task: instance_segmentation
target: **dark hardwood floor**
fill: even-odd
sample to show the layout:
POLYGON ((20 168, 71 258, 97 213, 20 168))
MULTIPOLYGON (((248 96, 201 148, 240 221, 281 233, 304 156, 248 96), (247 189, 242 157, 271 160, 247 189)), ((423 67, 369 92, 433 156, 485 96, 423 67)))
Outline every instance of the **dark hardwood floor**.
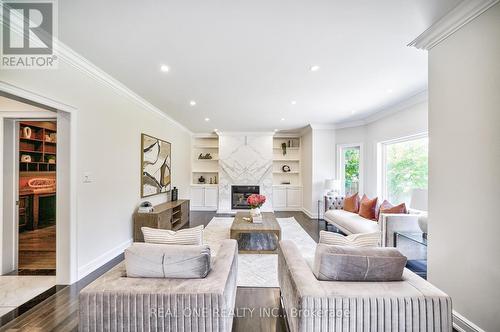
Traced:
MULTIPOLYGON (((78 295, 80 290, 121 261, 123 257, 119 256, 73 285, 64 287, 53 295, 26 312, 1 327, 0 331, 76 331, 78 327, 78 295)), ((236 298, 235 316, 233 326, 233 331, 243 331, 247 332, 260 331, 280 332, 285 330, 285 321, 282 316, 279 288, 260 288, 238 287, 236 298)), ((318 238, 318 223, 316 219, 311 219, 301 212, 276 212, 276 218, 294 217, 316 242, 318 238)), ((190 226, 207 225, 216 214, 212 212, 191 212, 190 226)), ((324 227, 325 223, 321 222, 320 227, 324 227)))
POLYGON ((46 227, 30 231, 26 231, 19 233, 19 261, 18 266, 20 274, 30 274, 30 270, 41 271, 39 270, 52 271, 55 273, 56 265, 56 225, 46 227))

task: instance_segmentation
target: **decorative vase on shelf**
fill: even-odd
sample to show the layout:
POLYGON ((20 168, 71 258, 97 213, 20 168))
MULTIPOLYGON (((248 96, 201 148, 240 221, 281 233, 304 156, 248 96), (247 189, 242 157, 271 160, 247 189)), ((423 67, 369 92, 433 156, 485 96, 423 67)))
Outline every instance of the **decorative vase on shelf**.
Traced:
POLYGON ((31 138, 32 132, 31 128, 29 127, 24 127, 23 130, 23 134, 24 138, 29 139, 31 138))

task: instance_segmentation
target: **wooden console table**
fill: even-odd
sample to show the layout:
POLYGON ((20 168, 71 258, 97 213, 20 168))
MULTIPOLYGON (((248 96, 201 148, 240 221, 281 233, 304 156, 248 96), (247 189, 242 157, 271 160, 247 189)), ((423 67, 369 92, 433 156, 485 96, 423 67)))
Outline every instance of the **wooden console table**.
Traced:
POLYGON ((189 206, 190 202, 189 200, 176 200, 178 201, 173 201, 154 206, 154 211, 149 213, 143 213, 135 212, 133 217, 134 223, 134 242, 144 242, 143 233, 142 235, 141 227, 146 227, 173 230, 175 231, 180 229, 189 223, 190 217, 190 210, 189 206))

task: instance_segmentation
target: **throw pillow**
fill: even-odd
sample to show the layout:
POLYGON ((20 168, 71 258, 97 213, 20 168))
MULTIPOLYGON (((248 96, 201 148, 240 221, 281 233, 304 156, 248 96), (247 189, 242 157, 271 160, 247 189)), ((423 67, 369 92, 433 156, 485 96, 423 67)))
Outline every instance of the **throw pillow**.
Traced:
POLYGON ((203 245, 203 225, 201 225, 196 227, 175 231, 145 227, 141 227, 144 237, 146 243, 168 244, 187 245, 203 245))
POLYGON ((407 211, 405 203, 402 203, 396 206, 394 206, 385 200, 383 204, 382 204, 380 208, 380 213, 389 214, 405 214, 408 212, 407 211), (386 202, 388 203, 384 205, 385 202, 386 203, 386 202))
POLYGON ((337 233, 324 231, 320 231, 320 236, 319 243, 330 245, 350 246, 357 247, 377 247, 380 245, 381 233, 379 232, 369 233, 365 233, 353 234, 345 236, 341 234, 337 233))
POLYGON ((358 193, 355 193, 354 195, 347 197, 344 199, 344 203, 343 210, 354 213, 358 213, 359 207, 359 197, 358 193))
POLYGON ((359 248, 343 246, 332 246, 319 243, 317 247, 314 260, 313 271, 317 279, 322 280, 349 281, 400 281, 408 258, 403 255, 395 248, 359 248))
POLYGON ((197 246, 153 244, 147 243, 135 243, 125 250, 125 262, 127 277, 154 278, 205 278, 210 270, 210 263, 211 257, 210 248, 206 245, 197 246))
POLYGON ((369 199, 366 195, 363 195, 363 197, 361 200, 360 204, 359 213, 358 213, 361 217, 372 220, 377 220, 376 215, 376 213, 377 197, 373 199, 369 199))

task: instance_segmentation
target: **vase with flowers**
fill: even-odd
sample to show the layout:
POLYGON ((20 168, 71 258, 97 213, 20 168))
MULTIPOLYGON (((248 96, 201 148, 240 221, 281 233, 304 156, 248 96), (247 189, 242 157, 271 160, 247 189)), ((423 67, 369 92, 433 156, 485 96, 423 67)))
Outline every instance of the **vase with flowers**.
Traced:
POLYGON ((263 195, 257 194, 252 194, 247 198, 247 202, 250 207, 251 208, 250 213, 253 219, 260 217, 260 210, 261 206, 265 203, 266 199, 267 198, 263 195))

